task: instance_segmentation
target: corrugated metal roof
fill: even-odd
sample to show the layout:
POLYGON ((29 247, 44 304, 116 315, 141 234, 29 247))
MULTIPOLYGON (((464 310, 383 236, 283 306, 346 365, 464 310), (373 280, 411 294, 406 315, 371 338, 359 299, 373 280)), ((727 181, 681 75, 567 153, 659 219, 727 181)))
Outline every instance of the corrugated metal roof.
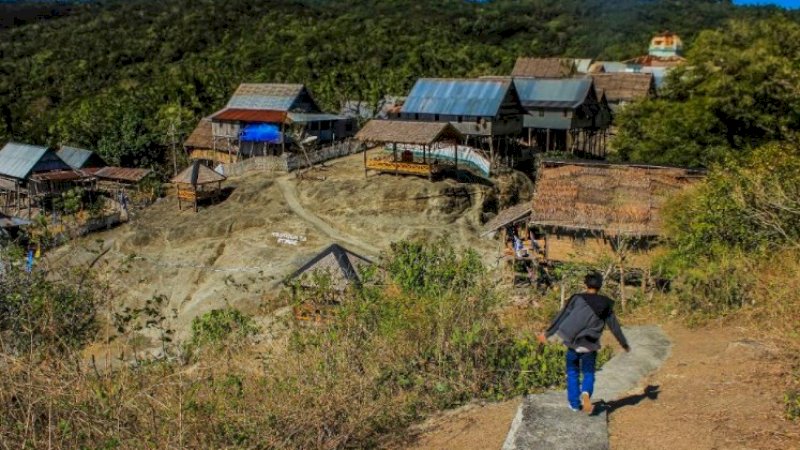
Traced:
POLYGON ((420 79, 414 85, 401 110, 405 114, 436 114, 458 116, 487 117, 495 117, 498 113, 504 99, 511 85, 511 80, 489 79, 420 79))
POLYGON ((226 108, 212 115, 212 120, 233 121, 239 122, 272 123, 283 123, 287 115, 284 111, 260 109, 256 110, 252 109, 226 108))
POLYGON ((550 79, 515 78, 514 83, 523 106, 528 107, 559 108, 573 108, 582 104, 590 91, 592 84, 591 78, 550 79))
POLYGON ((250 109, 262 109, 282 111, 288 111, 302 93, 304 89, 303 84, 241 84, 229 101, 227 105, 228 108, 250 109))
POLYGON ((72 181, 91 178, 88 174, 74 169, 67 170, 61 170, 38 173, 30 175, 30 178, 35 181, 56 181, 54 182, 72 181))
POLYGON ((97 167, 104 166, 105 162, 94 152, 90 150, 68 146, 61 146, 57 153, 58 156, 71 167, 75 169, 81 169, 87 166, 93 166, 97 167))
POLYGON ((42 146, 38 146, 8 142, 0 152, 0 175, 22 180, 27 178, 33 171, 41 171, 71 169, 65 162, 63 162, 53 151, 42 146))
POLYGON ((297 113, 289 112, 288 117, 291 122, 298 123, 304 123, 320 121, 331 121, 346 120, 346 117, 333 114, 319 113, 297 113))
POLYGON ((152 172, 150 169, 114 167, 105 167, 95 171, 91 171, 97 178, 115 181, 130 182, 139 182, 152 172))

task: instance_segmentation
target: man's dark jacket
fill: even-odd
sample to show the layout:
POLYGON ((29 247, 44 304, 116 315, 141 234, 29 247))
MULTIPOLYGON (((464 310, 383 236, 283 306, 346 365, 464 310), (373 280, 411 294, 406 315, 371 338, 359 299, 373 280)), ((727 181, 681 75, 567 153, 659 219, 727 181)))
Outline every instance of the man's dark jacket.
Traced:
POLYGON ((573 349, 586 352, 596 351, 600 349, 599 341, 606 324, 622 347, 627 350, 629 346, 613 311, 613 301, 607 297, 599 294, 582 293, 572 296, 567 304, 557 316, 545 334, 547 338, 554 336, 559 337, 565 345, 573 349))

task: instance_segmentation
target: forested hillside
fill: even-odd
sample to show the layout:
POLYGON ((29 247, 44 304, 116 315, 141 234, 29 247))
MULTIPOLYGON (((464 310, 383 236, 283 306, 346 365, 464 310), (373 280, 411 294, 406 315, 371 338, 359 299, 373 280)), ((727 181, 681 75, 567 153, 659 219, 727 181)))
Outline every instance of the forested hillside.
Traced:
MULTIPOLYGON (((420 76, 460 76, 507 73, 518 55, 558 55, 611 58, 631 57, 644 53, 651 34, 668 28, 681 34, 688 43, 701 29, 716 27, 731 17, 758 16, 776 12, 770 8, 738 8, 725 1, 633 0, 501 0, 485 3, 450 0, 435 2, 404 0, 311 1, 281 0, 265 2, 246 0, 107 1, 78 8, 66 17, 38 21, 0 31, 0 141, 11 139, 40 143, 69 143, 99 150, 112 163, 147 166, 158 165, 168 144, 181 141, 199 118, 221 106, 237 84, 243 81, 306 82, 324 106, 335 111, 342 100, 354 98, 373 101, 387 94, 402 94, 420 76)), ((26 11, 17 3, 15 11, 26 11)))

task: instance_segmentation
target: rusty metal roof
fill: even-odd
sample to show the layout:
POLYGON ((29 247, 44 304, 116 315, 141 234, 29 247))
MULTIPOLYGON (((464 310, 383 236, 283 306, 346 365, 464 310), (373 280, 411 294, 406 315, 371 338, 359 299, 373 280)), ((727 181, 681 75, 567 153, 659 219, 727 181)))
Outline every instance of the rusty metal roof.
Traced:
POLYGON ((35 181, 72 181, 90 178, 92 175, 76 170, 70 169, 68 170, 62 170, 46 172, 43 172, 32 174, 30 178, 35 181))
POLYGON ((282 123, 286 120, 287 112, 275 110, 257 109, 226 108, 212 115, 212 120, 219 121, 229 121, 253 123, 282 123))
POLYGON ((115 181, 137 183, 153 172, 149 169, 114 167, 105 167, 95 171, 91 171, 97 178, 115 181))

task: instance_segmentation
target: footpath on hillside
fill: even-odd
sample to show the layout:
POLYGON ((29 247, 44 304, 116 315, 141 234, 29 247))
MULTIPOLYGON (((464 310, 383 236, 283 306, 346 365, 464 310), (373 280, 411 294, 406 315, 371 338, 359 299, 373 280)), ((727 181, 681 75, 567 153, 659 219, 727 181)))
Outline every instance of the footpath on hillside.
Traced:
POLYGON ((593 399, 595 410, 591 415, 575 412, 568 408, 563 390, 526 396, 519 407, 503 447, 504 450, 540 449, 565 450, 602 450, 609 449, 608 413, 620 396, 635 388, 641 379, 659 368, 670 354, 671 342, 661 328, 656 326, 626 327, 624 331, 632 347, 631 352, 618 354, 598 371, 593 399))

